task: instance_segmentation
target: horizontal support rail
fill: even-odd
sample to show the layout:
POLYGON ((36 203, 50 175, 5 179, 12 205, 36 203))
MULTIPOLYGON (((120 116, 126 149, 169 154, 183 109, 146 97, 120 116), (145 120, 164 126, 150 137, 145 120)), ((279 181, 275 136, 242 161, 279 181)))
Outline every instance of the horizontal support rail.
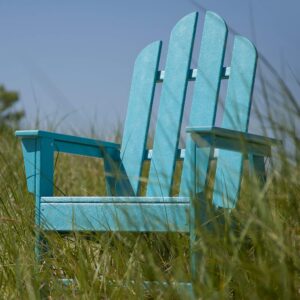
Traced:
POLYGON ((141 203, 143 204, 148 203, 152 204, 157 203, 165 204, 163 203, 190 203, 190 197, 139 197, 135 196, 129 197, 125 197, 117 196, 119 197, 103 196, 101 197, 97 196, 87 196, 89 197, 81 196, 66 196, 54 197, 42 197, 41 200, 42 203, 128 203, 141 203))
MULTIPOLYGON (((189 70, 188 79, 190 81, 195 81, 197 77, 197 74, 198 70, 196 69, 191 69, 189 70)), ((222 72, 222 79, 228 79, 230 75, 230 67, 223 67, 222 72)), ((157 82, 163 82, 165 77, 165 70, 159 70, 157 74, 157 82)))
MULTIPOLYGON (((177 149, 176 156, 177 159, 179 160, 183 160, 185 156, 185 149, 177 149)), ((145 158, 143 159, 147 160, 151 160, 152 159, 153 151, 152 149, 148 149, 150 150, 146 150, 145 154, 145 158)))
MULTIPOLYGON (((185 149, 177 149, 176 158, 178 160, 183 160, 185 157, 185 149)), ((150 149, 145 151, 145 155, 144 160, 150 160, 152 159, 153 151, 154 150, 150 149)), ((218 149, 215 149, 215 150, 212 157, 210 158, 213 159, 217 159, 218 155, 218 149)))
POLYGON ((65 197, 58 199, 55 197, 42 198, 41 205, 41 228, 45 230, 52 230, 64 232, 71 231, 97 231, 101 232, 110 231, 137 232, 189 232, 189 201, 179 202, 174 198, 164 202, 144 202, 147 198, 137 197, 140 202, 105 202, 100 196, 97 203, 95 198, 88 202, 88 198, 84 197, 81 202, 78 196, 77 202, 73 202, 71 197, 65 197))

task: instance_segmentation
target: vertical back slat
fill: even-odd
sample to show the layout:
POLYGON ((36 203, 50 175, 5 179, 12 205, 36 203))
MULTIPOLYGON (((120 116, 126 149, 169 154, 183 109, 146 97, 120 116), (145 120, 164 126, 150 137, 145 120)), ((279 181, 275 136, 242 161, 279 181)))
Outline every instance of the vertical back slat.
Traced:
POLYGON ((123 164, 122 168, 125 170, 132 187, 133 193, 138 196, 140 184, 139 180, 141 173, 147 137, 151 112, 158 68, 162 42, 160 40, 149 45, 141 51, 135 62, 127 112, 123 135, 121 150, 121 160, 123 164))
MULTIPOLYGON (((243 37, 237 36, 234 41, 233 54, 232 53, 231 71, 229 80, 224 112, 222 127, 239 131, 246 132, 248 128, 252 92, 253 88, 257 56, 256 49, 250 41, 243 37)), ((218 207, 232 208, 235 207, 236 201, 239 193, 243 162, 243 154, 237 152, 225 150, 220 150, 218 158, 213 197, 213 204, 218 207)))
POLYGON ((178 145, 178 141, 180 130, 187 85, 187 80, 190 64, 198 13, 192 13, 180 20, 176 25, 172 31, 169 44, 165 70, 165 78, 163 83, 155 133, 152 159, 149 174, 149 180, 147 190, 147 196, 169 196, 171 192, 174 171, 176 160, 176 153, 178 145))
MULTIPOLYGON (((216 14, 212 12, 207 12, 205 18, 197 70, 197 75, 195 84, 189 121, 189 126, 213 126, 215 121, 219 90, 221 79, 225 49, 227 37, 227 28, 225 22, 216 14)), ((197 149, 195 154, 193 154, 194 144, 190 136, 188 136, 186 142, 186 152, 181 179, 180 196, 189 196, 196 187, 196 193, 201 192, 205 184, 206 176, 208 169, 210 154, 210 147, 197 149)))

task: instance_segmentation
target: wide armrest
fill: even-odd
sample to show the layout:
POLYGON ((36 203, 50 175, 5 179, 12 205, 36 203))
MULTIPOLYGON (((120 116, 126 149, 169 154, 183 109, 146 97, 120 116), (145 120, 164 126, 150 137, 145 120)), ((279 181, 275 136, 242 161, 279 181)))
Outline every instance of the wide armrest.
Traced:
POLYGON ((190 133, 194 141, 198 147, 208 147, 208 146, 216 148, 241 152, 246 154, 251 153, 257 155, 267 156, 271 156, 271 147, 275 145, 281 145, 281 141, 275 139, 262 136, 234 130, 216 127, 187 127, 186 132, 190 133))
POLYGON ((120 146, 119 144, 92 139, 37 130, 27 130, 23 131, 16 131, 16 136, 21 138, 25 169, 28 191, 34 193, 37 197, 44 196, 52 196, 53 192, 54 160, 54 152, 62 152, 71 154, 102 158, 109 162, 120 159, 120 146))
POLYGON ((55 133, 46 131, 34 130, 23 130, 21 131, 16 131, 16 136, 25 139, 44 139, 51 140, 54 147, 54 151, 87 156, 98 157, 103 157, 103 151, 113 156, 118 155, 120 147, 120 145, 116 143, 93 139, 69 135, 55 133))

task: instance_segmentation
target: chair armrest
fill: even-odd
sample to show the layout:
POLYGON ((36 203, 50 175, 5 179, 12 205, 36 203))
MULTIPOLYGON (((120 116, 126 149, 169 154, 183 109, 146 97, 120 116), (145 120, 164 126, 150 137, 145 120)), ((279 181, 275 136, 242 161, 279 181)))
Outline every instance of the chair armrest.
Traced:
POLYGON ((54 151, 86 156, 99 157, 103 157, 103 150, 114 157, 119 155, 120 144, 109 142, 94 139, 68 135, 55 133, 46 131, 34 130, 24 130, 20 131, 16 131, 16 136, 23 139, 49 139, 53 142, 54 151))
POLYGON ((119 160, 120 154, 120 145, 115 143, 107 142, 86 138, 36 130, 27 130, 25 131, 16 131, 16 136, 22 139, 22 146, 24 161, 27 184, 29 192, 34 193, 37 197, 46 196, 51 196, 53 192, 54 156, 54 152, 61 152, 79 155, 102 158, 109 158, 106 160, 119 160))
POLYGON ((234 130, 216 127, 187 127, 186 132, 190 133, 194 141, 198 147, 212 147, 216 148, 241 152, 246 154, 251 153, 257 155, 271 157, 271 147, 275 145, 280 145, 282 144, 280 140, 269 138, 262 136, 234 130))

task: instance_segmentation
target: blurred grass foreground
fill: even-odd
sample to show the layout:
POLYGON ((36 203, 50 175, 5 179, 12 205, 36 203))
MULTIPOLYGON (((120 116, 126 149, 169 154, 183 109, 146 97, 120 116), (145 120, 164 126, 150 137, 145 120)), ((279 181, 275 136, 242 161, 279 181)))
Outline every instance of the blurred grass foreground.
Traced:
MULTIPOLYGON (((63 236, 55 233, 48 234, 49 252, 42 265, 36 263, 34 255, 35 230, 34 225, 34 204, 33 197, 27 190, 20 144, 8 126, 1 126, 0 139, 0 299, 38 299, 42 297, 50 299, 184 299, 177 290, 171 286, 158 288, 146 293, 141 284, 144 280, 183 281, 190 281, 189 258, 189 238, 184 234, 121 234, 115 233, 93 234, 74 233, 63 236), (58 278, 74 278, 76 283, 69 286, 63 286, 58 278)), ((241 194, 237 209, 233 211, 228 222, 234 221, 235 226, 224 226, 216 227, 213 233, 203 230, 198 246, 204 258, 200 266, 200 274, 198 286, 202 299, 300 299, 300 141, 299 137, 300 111, 299 103, 281 79, 277 79, 272 96, 266 92, 269 83, 261 79, 258 85, 261 91, 266 109, 262 112, 254 102, 254 113, 262 131, 284 141, 284 146, 276 151, 274 160, 276 167, 269 167, 267 182, 262 190, 247 183, 252 179, 244 176, 241 194)), ((60 154, 56 159, 55 176, 55 195, 105 195, 102 160, 60 154)), ((148 169, 146 164, 144 174, 148 169)), ((177 170, 179 176, 180 164, 177 170)))

